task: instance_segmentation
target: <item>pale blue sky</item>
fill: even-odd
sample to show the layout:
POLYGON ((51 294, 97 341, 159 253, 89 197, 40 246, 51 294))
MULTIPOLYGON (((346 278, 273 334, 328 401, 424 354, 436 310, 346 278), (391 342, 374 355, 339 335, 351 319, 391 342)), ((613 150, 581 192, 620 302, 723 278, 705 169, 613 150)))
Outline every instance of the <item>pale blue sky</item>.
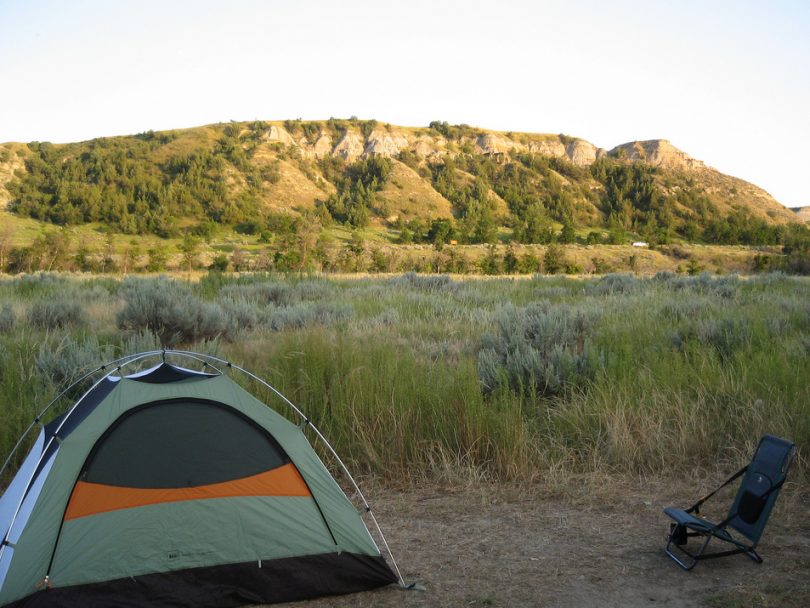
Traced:
POLYGON ((544 1, 413 0, 409 2, 285 0, 178 1, 0 0, 0 141, 73 141, 108 135, 184 127, 231 120, 347 117, 353 115, 404 125, 423 126, 436 119, 494 129, 572 134, 606 148, 635 139, 663 138, 714 167, 760 185, 787 206, 810 205, 810 117, 810 1, 686 1, 576 0, 544 1))

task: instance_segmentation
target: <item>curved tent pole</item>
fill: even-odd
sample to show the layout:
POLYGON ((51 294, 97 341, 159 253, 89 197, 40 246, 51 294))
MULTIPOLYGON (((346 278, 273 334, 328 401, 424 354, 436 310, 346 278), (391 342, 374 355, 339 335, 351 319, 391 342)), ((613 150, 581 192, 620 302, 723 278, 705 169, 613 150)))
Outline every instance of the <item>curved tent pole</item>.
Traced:
POLYGON ((249 371, 229 361, 210 355, 194 353, 187 351, 166 351, 172 353, 186 355, 197 355, 212 359, 239 371, 263 385, 284 401, 303 421, 305 426, 309 426, 333 456, 349 480, 362 501, 365 512, 369 514, 374 525, 391 560, 399 581, 400 586, 407 587, 389 545, 369 504, 347 466, 339 456, 336 451, 321 432, 304 413, 277 389, 261 378, 249 371))
POLYGON ((395 570, 400 586, 407 587, 385 536, 369 504, 348 468, 336 451, 321 432, 303 412, 284 395, 266 381, 249 371, 227 360, 211 355, 178 350, 160 349, 118 358, 89 372, 66 388, 49 403, 31 424, 13 449, 0 471, 2 472, 31 429, 40 421, 42 416, 61 398, 70 390, 91 376, 112 366, 116 366, 96 381, 69 410, 44 448, 42 453, 22 495, 0 546, 0 559, 2 556, 7 542, 25 498, 44 457, 63 426, 81 401, 104 380, 111 376, 114 372, 120 372, 123 368, 141 360, 160 355, 165 363, 166 354, 190 358, 212 368, 221 375, 223 372, 209 362, 214 361, 235 369, 258 382, 270 390, 291 408, 303 421, 305 426, 309 426, 335 459, 362 501, 365 512, 369 514, 395 570))
MULTIPOLYGON (((16 452, 22 444, 28 434, 37 424, 41 423, 42 418, 50 409, 55 404, 68 392, 85 380, 95 374, 130 358, 138 355, 129 355, 111 361, 88 372, 72 383, 51 400, 47 405, 36 417, 22 434, 20 438, 11 451, 0 469, 0 477, 10 462, 16 452)), ((148 354, 156 353, 160 351, 148 351, 148 354)))
POLYGON ((219 374, 219 375, 223 375, 223 372, 218 368, 209 362, 202 358, 209 355, 202 355, 197 353, 193 353, 189 351, 163 350, 163 361, 165 362, 165 354, 175 355, 180 354, 185 357, 190 358, 200 363, 205 367, 209 367, 219 374))
MULTIPOLYGON (((108 362, 86 373, 78 379, 73 382, 52 399, 35 418, 22 434, 17 442, 0 468, 0 477, 10 462, 16 452, 22 444, 28 434, 37 424, 41 423, 42 418, 50 409, 55 404, 68 392, 88 378, 99 372, 103 371, 110 367, 118 364, 134 357, 149 356, 156 356, 167 351, 161 350, 154 350, 125 356, 108 362)), ((183 353, 187 356, 211 368, 219 374, 223 372, 210 363, 192 353, 183 353)))
POLYGON ((124 360, 124 362, 119 364, 96 381, 68 411, 52 436, 44 447, 42 453, 38 459, 37 464, 26 483, 25 489, 20 498, 10 521, 8 529, 5 533, 0 544, 0 557, 1 559, 9 538, 22 506, 45 456, 64 425, 81 401, 102 382, 115 372, 119 372, 125 367, 135 362, 154 355, 160 351, 151 351, 147 353, 137 354, 117 360, 118 361, 124 360))

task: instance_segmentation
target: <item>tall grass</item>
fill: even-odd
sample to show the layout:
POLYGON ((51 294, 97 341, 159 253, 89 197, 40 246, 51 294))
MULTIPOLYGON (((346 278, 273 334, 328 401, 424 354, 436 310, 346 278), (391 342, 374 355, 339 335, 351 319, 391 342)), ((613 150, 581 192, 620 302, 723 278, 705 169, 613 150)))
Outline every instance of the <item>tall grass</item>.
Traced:
MULTIPOLYGON (((163 338, 190 349, 214 350, 269 380, 312 418, 353 468, 390 479, 440 476, 463 470, 495 479, 529 480, 556 471, 613 471, 646 474, 731 466, 748 455, 765 432, 790 437, 799 445, 798 475, 808 478, 806 455, 810 446, 810 281, 776 275, 749 279, 701 276, 685 278, 663 274, 647 280, 618 274, 595 280, 556 278, 467 280, 409 275, 388 279, 285 279, 267 276, 213 276, 193 285, 173 282, 86 282, 48 275, 0 282, 0 308, 6 320, 0 339, 0 453, 6 453, 43 403, 81 370, 123 353, 154 348, 163 338), (81 323, 47 323, 34 327, 20 321, 56 298, 84 311, 81 323), (168 293, 183 299, 161 305, 168 293)), ((285 405, 257 385, 249 387, 282 413, 285 405)))

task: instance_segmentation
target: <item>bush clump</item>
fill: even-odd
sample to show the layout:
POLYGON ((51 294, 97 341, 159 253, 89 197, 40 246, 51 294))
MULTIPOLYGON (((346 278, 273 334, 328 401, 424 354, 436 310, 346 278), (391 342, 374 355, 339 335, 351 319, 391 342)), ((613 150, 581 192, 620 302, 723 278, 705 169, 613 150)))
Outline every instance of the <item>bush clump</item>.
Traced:
POLYGON ((266 322, 267 316, 259 307, 256 303, 241 298, 235 300, 227 299, 221 302, 221 307, 227 319, 229 326, 229 334, 233 334, 240 330, 250 330, 258 328, 266 322))
POLYGON ((670 339, 672 346, 679 350, 683 350, 687 344, 694 341, 706 347, 713 349, 721 360, 728 360, 736 352, 743 349, 750 344, 752 337, 752 332, 749 325, 741 320, 729 318, 711 318, 690 323, 678 329, 672 333, 670 339))
POLYGON ((565 388, 592 376, 598 366, 598 358, 588 339, 588 335, 596 319, 596 312, 563 304, 554 306, 543 300, 520 309, 510 305, 501 309, 495 317, 497 333, 484 336, 478 359, 478 374, 485 393, 507 387, 517 393, 549 397, 562 393, 565 388))
POLYGON ((46 379, 54 387, 63 387, 77 380, 84 374, 114 358, 112 346, 100 344, 95 337, 91 337, 85 341, 79 341, 69 336, 65 336, 57 343, 47 339, 40 347, 36 359, 36 367, 40 376, 46 379))
POLYGON ((421 275, 411 271, 400 276, 390 279, 391 286, 393 286, 428 292, 441 292, 455 290, 459 284, 454 281, 447 275, 421 275))
POLYGON ((675 291, 692 291, 696 293, 705 294, 727 299, 735 298, 738 295, 741 283, 740 279, 735 275, 729 275, 722 277, 714 277, 706 271, 696 276, 679 277, 666 281, 669 287, 675 291))
POLYGON ((323 303, 305 304, 275 309, 270 312, 268 324, 272 330, 277 331, 288 329, 298 329, 315 325, 331 326, 350 321, 354 313, 350 305, 323 303))
POLYGON ((247 301, 265 305, 288 306, 301 302, 323 300, 330 298, 334 295, 334 287, 325 281, 309 280, 294 283, 270 281, 226 285, 219 290, 219 300, 247 301))
POLYGON ((88 321, 87 316, 83 308, 76 301, 59 299, 61 300, 50 300, 35 302, 28 312, 28 321, 31 326, 42 329, 55 329, 84 324, 88 321))
POLYGON ((732 356, 734 352, 744 347, 751 339, 751 330, 749 325, 741 320, 726 318, 718 319, 704 320, 697 325, 697 336, 700 342, 713 348, 721 359, 725 360, 732 356))
POLYGON ((226 285, 219 292, 219 299, 235 301, 247 301, 265 305, 287 306, 299 301, 292 286, 288 283, 274 282, 260 282, 262 283, 226 285))
POLYGON ((67 278, 61 275, 53 273, 41 272, 37 274, 27 274, 13 280, 13 284, 16 294, 26 298, 31 298, 38 295, 46 295, 60 292, 69 287, 69 282, 67 278))
POLYGON ((10 303, 4 303, 0 311, 0 333, 10 332, 13 329, 16 322, 16 315, 10 303))
POLYGON ((188 286, 163 278, 149 280, 125 279, 121 291, 125 301, 125 307, 118 313, 117 321, 119 328, 127 330, 148 330, 158 338, 163 347, 170 347, 199 340, 211 340, 221 337, 228 337, 229 329, 228 319, 219 305, 202 301, 196 297, 188 286))
POLYGON ((643 285, 643 282, 630 274, 621 274, 613 273, 605 276, 595 283, 589 283, 586 289, 586 293, 597 296, 634 293, 639 291, 643 285))

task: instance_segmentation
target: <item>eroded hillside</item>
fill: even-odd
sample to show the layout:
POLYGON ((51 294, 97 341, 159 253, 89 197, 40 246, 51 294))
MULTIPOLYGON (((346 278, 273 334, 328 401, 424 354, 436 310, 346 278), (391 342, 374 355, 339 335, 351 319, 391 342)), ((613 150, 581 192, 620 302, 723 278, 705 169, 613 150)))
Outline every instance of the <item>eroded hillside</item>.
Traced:
POLYGON ((327 121, 301 121, 233 123, 59 145, 45 143, 5 144, 0 147, 0 205, 16 214, 65 226, 97 221, 121 233, 172 236, 210 224, 241 225, 249 222, 264 226, 274 214, 304 215, 324 224, 337 221, 351 227, 376 226, 402 230, 415 222, 426 227, 441 219, 452 222, 451 236, 462 242, 490 242, 500 230, 525 243, 550 242, 561 225, 582 235, 635 234, 652 241, 731 239, 754 219, 761 232, 772 226, 796 220, 796 215, 756 186, 714 170, 663 140, 625 143, 607 152, 582 139, 563 135, 495 132, 463 125, 435 122, 426 128, 401 127, 372 121, 331 119, 327 121), (723 228, 711 224, 728 221, 735 225, 731 238, 723 228))

